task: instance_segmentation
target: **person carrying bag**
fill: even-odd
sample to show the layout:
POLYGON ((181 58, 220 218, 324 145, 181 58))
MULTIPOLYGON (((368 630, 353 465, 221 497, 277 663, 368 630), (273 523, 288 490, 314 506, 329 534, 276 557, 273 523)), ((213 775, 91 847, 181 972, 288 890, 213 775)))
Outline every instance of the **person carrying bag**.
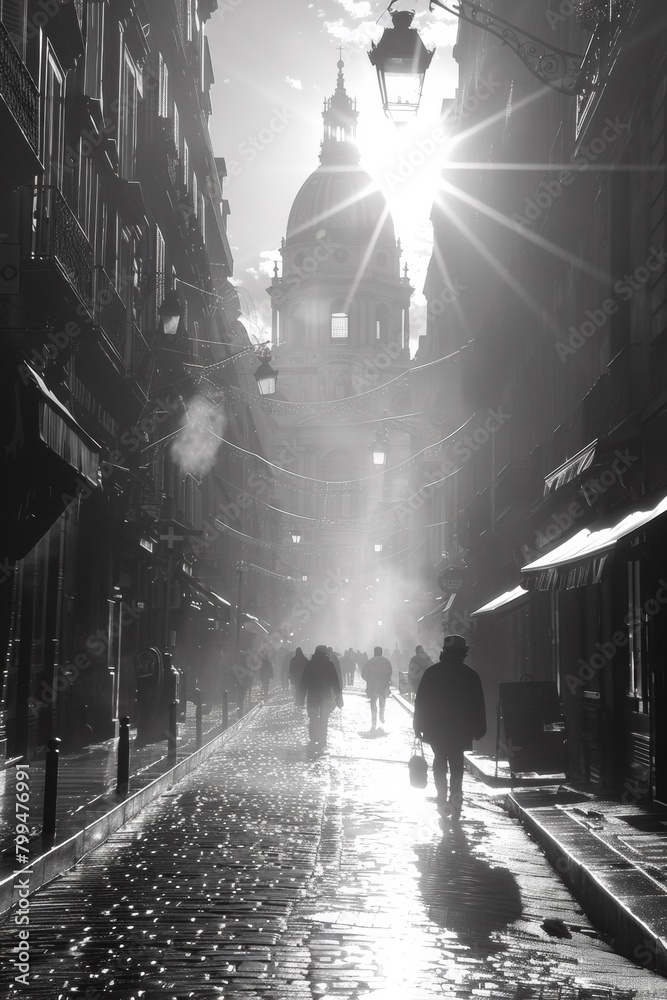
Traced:
POLYGON ((411 786, 417 788, 425 788, 427 784, 428 765, 423 754, 423 745, 421 740, 415 737, 413 744, 413 748, 412 755, 408 763, 410 782, 411 786))

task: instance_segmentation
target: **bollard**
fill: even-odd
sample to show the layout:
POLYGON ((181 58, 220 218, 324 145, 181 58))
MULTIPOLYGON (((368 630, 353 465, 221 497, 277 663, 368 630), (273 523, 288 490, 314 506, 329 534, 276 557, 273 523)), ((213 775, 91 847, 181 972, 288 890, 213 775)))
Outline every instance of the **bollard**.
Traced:
POLYGON ((169 759, 175 759, 177 755, 178 723, 178 717, 179 701, 173 700, 169 705, 168 745, 167 755, 169 759))
POLYGON ((45 779, 42 836, 46 838, 54 837, 56 829, 56 815, 59 757, 60 737, 48 740, 45 767, 45 779))
POLYGON ((126 795, 129 790, 130 743, 129 736, 129 725, 130 721, 129 717, 125 716, 120 719, 120 726, 118 744, 117 777, 116 793, 119 795, 126 795))
POLYGON ((194 696, 195 694, 196 718, 196 748, 200 749, 202 745, 202 696, 199 688, 195 688, 194 696))
POLYGON ((228 728, 228 703, 229 699, 228 695, 228 691, 226 689, 223 691, 222 702, 222 725, 224 731, 228 728))

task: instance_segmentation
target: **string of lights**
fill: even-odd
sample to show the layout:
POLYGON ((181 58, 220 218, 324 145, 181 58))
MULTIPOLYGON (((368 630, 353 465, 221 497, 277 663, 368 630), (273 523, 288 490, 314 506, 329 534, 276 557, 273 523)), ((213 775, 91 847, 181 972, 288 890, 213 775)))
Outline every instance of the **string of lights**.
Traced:
POLYGON ((220 442, 229 446, 239 452, 263 462, 271 468, 303 482, 310 482, 325 486, 328 490, 330 486, 347 487, 370 482, 378 479, 386 475, 390 475, 410 464, 426 452, 445 443, 459 433, 474 419, 474 414, 455 430, 441 439, 426 446, 408 458, 389 469, 378 472, 365 477, 351 480, 336 480, 332 481, 304 475, 278 465, 263 457, 240 446, 217 434, 211 428, 199 423, 195 424, 207 431, 220 442))

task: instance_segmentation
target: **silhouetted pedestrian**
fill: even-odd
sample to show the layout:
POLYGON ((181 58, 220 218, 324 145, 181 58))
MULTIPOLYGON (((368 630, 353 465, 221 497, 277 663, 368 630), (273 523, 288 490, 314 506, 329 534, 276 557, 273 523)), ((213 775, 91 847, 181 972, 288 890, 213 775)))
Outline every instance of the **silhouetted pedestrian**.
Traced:
POLYGON ((248 697, 252 688, 253 676, 251 668, 249 667, 246 653, 242 650, 238 650, 235 655, 232 671, 236 679, 237 697, 237 703, 240 713, 242 714, 248 697))
POLYGON ((318 749, 322 749, 326 744, 329 715, 336 704, 341 709, 343 705, 341 684, 334 665, 327 654, 327 646, 318 645, 312 657, 307 663, 302 676, 299 688, 301 706, 305 699, 309 720, 309 735, 311 743, 318 749))
POLYGON ((371 711, 371 730, 375 730, 377 726, 378 703, 379 701, 379 714, 381 723, 385 722, 385 709, 386 699, 390 691, 392 672, 392 666, 390 661, 382 655, 382 647, 376 646, 374 650, 374 656, 368 660, 362 668, 361 675, 366 682, 366 693, 370 699, 371 711))
POLYGON ((308 661, 301 648, 297 646, 294 656, 291 658, 289 666, 289 683, 291 684, 295 704, 299 705, 299 690, 303 673, 308 661))
POLYGON ((433 664, 433 660, 424 650, 422 645, 418 645, 415 650, 415 654, 410 660, 408 670, 408 678, 411 690, 414 696, 416 693, 420 682, 426 670, 433 664))
POLYGON ((326 649, 328 656, 334 666, 342 689, 343 685, 343 677, 340 659, 331 646, 326 647, 326 649))
POLYGON ((352 685, 354 682, 354 674, 355 668, 354 655, 351 648, 345 650, 340 661, 343 683, 345 685, 352 685))
POLYGON ((262 695, 264 699, 268 698, 270 682, 274 675, 273 666, 267 652, 261 654, 259 670, 259 674, 262 686, 262 695))
POLYGON ((433 770, 439 810, 443 815, 451 814, 453 819, 459 819, 462 806, 462 783, 464 767, 464 749, 471 749, 473 739, 480 739, 486 734, 486 715, 483 691, 479 675, 464 662, 468 649, 465 637, 458 635, 447 635, 438 662, 425 671, 416 693, 413 724, 415 734, 430 744, 434 752, 433 770), (447 776, 448 766, 450 774, 450 792, 447 800, 447 776))

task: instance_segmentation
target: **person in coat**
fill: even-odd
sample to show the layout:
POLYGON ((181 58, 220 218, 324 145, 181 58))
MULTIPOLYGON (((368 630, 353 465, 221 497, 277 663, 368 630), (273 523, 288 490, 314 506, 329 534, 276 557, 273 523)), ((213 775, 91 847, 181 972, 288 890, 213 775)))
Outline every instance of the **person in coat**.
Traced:
POLYGON ((263 652, 260 659, 259 672, 260 679, 262 686, 262 695, 265 700, 268 698, 270 682, 274 675, 273 666, 267 652, 263 652))
POLYGON ((300 699, 299 704, 303 705, 305 700, 309 719, 309 739, 315 748, 323 749, 326 745, 329 716, 335 705, 343 708, 342 687, 337 672, 327 653, 327 647, 319 644, 304 669, 299 688, 300 699))
POLYGON ((464 662, 468 649, 465 637, 458 635, 449 635, 445 637, 439 661, 426 670, 417 689, 414 706, 413 728, 416 736, 431 745, 434 753, 433 771, 437 794, 438 808, 442 815, 451 815, 454 820, 459 818, 462 806, 462 783, 464 767, 464 750, 471 749, 473 739, 480 739, 486 734, 486 714, 483 690, 478 674, 464 662), (447 798, 448 768, 450 781, 449 799, 447 798))
POLYGON ((408 679, 413 696, 416 695, 417 690, 423 676, 428 667, 432 665, 433 661, 427 652, 425 652, 422 645, 417 645, 415 649, 415 654, 410 660, 408 670, 408 679))
POLYGON ((371 708, 371 731, 375 730, 377 726, 378 702, 379 708, 380 722, 384 724, 384 718, 386 699, 390 691, 392 675, 392 663, 382 655, 382 647, 376 646, 374 650, 374 656, 367 661, 362 668, 361 673, 362 679, 366 681, 366 692, 370 700, 371 708))
POLYGON ((242 650, 237 650, 234 659, 232 670, 236 680, 237 690, 237 704, 241 715, 243 714, 247 699, 249 698, 251 692, 253 679, 253 673, 247 658, 246 652, 242 650))
POLYGON ((295 705, 299 705, 299 689, 304 670, 308 662, 307 658, 302 651, 301 647, 297 647, 294 655, 290 660, 288 677, 292 689, 295 705))

